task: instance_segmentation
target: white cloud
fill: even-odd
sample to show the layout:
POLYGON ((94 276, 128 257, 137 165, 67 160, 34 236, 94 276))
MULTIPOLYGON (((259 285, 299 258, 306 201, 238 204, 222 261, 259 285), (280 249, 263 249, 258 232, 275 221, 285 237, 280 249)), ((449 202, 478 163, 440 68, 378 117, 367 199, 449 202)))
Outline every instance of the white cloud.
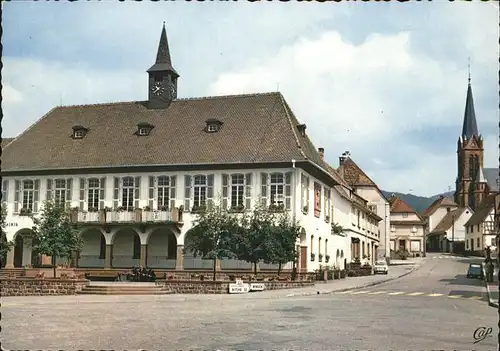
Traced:
POLYGON ((3 103, 6 104, 15 104, 21 102, 23 99, 21 92, 15 89, 11 86, 7 84, 3 84, 2 89, 2 95, 3 103))

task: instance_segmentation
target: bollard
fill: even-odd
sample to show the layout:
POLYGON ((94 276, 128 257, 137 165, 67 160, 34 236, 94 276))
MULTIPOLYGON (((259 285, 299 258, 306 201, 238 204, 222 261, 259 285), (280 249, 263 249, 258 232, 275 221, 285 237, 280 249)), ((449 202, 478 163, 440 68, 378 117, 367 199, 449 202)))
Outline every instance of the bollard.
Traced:
POLYGON ((328 277, 328 272, 329 271, 325 270, 323 272, 323 279, 325 283, 327 283, 328 277))

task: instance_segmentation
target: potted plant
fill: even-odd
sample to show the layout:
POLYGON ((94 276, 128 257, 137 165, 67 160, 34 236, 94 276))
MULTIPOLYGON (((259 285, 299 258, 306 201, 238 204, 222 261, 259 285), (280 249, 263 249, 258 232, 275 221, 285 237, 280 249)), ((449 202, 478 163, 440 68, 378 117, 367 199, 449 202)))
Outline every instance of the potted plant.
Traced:
POLYGON ((22 216, 28 216, 32 214, 32 210, 28 208, 24 208, 24 207, 20 209, 19 215, 22 216))
POLYGON ((233 212, 243 212, 245 210, 245 206, 244 208, 243 204, 239 204, 241 205, 233 206, 231 207, 230 211, 233 212))
POLYGON ((325 255, 325 262, 328 263, 330 259, 330 255, 326 254, 328 255, 325 255))
POLYGON ((309 213, 308 212, 308 206, 307 205, 303 207, 302 212, 305 214, 309 213))
POLYGON ((160 211, 168 211, 168 206, 161 206, 157 209, 160 211))
POLYGON ((331 216, 327 215, 325 217, 325 222, 328 222, 326 223, 330 222, 330 217, 331 216))
POLYGON ((151 210, 151 207, 149 206, 144 206, 143 209, 143 211, 148 212, 152 211, 151 210))
POLYGON ((320 253, 318 256, 318 261, 321 262, 322 262, 323 256, 324 255, 320 253))
POLYGON ((282 212, 284 209, 284 205, 282 204, 271 204, 269 207, 269 211, 272 212, 282 212))

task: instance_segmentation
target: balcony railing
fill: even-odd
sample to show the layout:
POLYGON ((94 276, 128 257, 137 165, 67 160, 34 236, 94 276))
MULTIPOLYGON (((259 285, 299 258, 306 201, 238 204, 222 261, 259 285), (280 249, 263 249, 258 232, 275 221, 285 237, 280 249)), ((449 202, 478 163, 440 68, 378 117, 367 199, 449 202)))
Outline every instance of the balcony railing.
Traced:
POLYGON ((71 217, 72 221, 84 224, 125 223, 152 223, 175 222, 182 222, 182 214, 177 207, 171 210, 161 211, 153 211, 149 210, 147 211, 139 209, 131 211, 123 211, 113 210, 109 211, 101 210, 97 212, 81 212, 75 209, 71 213, 71 217))

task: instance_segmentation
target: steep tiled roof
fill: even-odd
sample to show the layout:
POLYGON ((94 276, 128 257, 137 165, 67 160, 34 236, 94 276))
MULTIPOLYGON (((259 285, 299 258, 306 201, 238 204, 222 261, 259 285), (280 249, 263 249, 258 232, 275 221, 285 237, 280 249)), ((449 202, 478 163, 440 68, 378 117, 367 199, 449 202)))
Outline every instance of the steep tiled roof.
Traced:
POLYGON ((490 191, 499 191, 499 181, 500 183, 499 176, 499 172, 498 168, 483 168, 483 173, 489 188, 490 188, 490 191))
POLYGON ((354 186, 369 186, 378 187, 366 174, 350 157, 346 157, 343 163, 339 168, 339 172, 343 173, 344 178, 349 185, 354 186))
POLYGON ((469 139, 474 136, 479 136, 478 128, 475 113, 473 98, 472 90, 470 80, 469 81, 467 92, 466 102, 462 132, 462 137, 469 139))
POLYGON ((13 140, 16 138, 2 138, 1 143, 1 147, 3 148, 13 140))
POLYGON ((466 211, 470 211, 470 209, 462 207, 454 210, 449 211, 441 220, 436 226, 430 234, 433 233, 442 233, 447 231, 452 226, 454 221, 456 222, 459 217, 466 211))
POLYGON ((128 102, 60 107, 56 107, 20 135, 2 154, 2 171, 83 168, 141 165, 165 165, 284 162, 310 160, 327 171, 328 165, 322 160, 308 136, 299 133, 298 122, 280 93, 264 93, 174 100, 168 109, 148 109, 145 102, 128 102), (205 133, 206 121, 214 118, 224 123, 217 133, 205 133), (149 136, 136 136, 137 124, 146 122, 154 126, 149 136), (88 134, 82 139, 71 138, 72 127, 77 125, 89 128, 88 134))
POLYGON ((465 226, 476 225, 482 223, 490 213, 495 206, 495 194, 491 194, 484 198, 484 199, 479 205, 476 209, 474 213, 471 217, 466 223, 465 226))
POLYGON ((458 204, 455 203, 451 197, 441 197, 437 199, 422 213, 422 217, 426 218, 431 216, 431 215, 435 213, 435 211, 441 207, 458 207, 458 204))
POLYGON ((418 213, 400 198, 395 196, 394 196, 389 199, 390 207, 390 211, 394 213, 418 213))

